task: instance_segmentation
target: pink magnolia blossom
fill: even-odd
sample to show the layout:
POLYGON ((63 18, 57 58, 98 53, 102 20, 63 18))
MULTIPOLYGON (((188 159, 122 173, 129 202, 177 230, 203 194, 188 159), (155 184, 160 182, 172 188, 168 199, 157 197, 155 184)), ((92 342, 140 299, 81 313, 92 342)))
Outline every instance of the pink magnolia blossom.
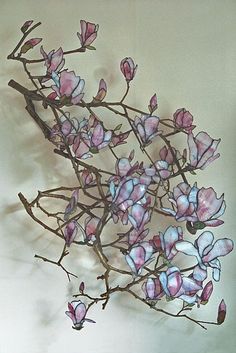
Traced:
POLYGON ((149 229, 144 229, 146 230, 140 229, 142 230, 133 228, 126 233, 120 233, 118 234, 121 238, 120 242, 126 243, 130 245, 132 245, 136 244, 140 242, 148 235, 149 231, 149 229))
POLYGON ((144 283, 143 282, 142 289, 144 293, 147 300, 157 300, 161 298, 164 294, 159 277, 153 278, 149 277, 144 283))
POLYGON ((84 159, 91 158, 92 156, 92 154, 90 152, 89 142, 88 139, 83 138, 83 136, 82 134, 78 134, 73 140, 73 142, 72 149, 75 155, 78 159, 84 159))
POLYGON ((135 275, 140 275, 142 271, 143 266, 147 265, 150 261, 152 261, 151 257, 153 253, 153 249, 149 242, 143 242, 141 243, 133 246, 129 252, 125 257, 128 264, 132 271, 135 275))
POLYGON ((160 161, 156 161, 152 166, 145 168, 145 175, 150 178, 150 182, 152 180, 157 183, 161 180, 159 179, 164 179, 162 180, 168 179, 171 174, 170 170, 167 168, 169 168, 169 164, 166 161, 162 160, 158 160, 160 161))
POLYGON ((73 220, 67 224, 64 231, 64 236, 66 244, 69 247, 74 240, 78 232, 78 225, 76 221, 73 220))
POLYGON ((73 104, 77 104, 80 102, 84 95, 83 91, 85 83, 83 79, 80 78, 80 76, 76 76, 73 70, 69 72, 65 70, 58 75, 54 70, 52 73, 52 78, 55 83, 56 84, 52 86, 52 88, 56 93, 59 98, 63 99, 67 98, 70 103, 73 104))
POLYGON ((90 46, 96 38, 99 27, 99 25, 96 25, 92 23, 83 20, 80 21, 81 29, 81 33, 77 32, 77 36, 79 37, 80 41, 82 47, 87 47, 89 48, 90 46))
POLYGON ((91 129, 89 133, 89 138, 90 148, 97 151, 108 146, 111 140, 112 134, 112 132, 110 131, 105 131, 103 126, 101 126, 103 125, 99 123, 92 129, 94 130, 91 129))
POLYGON ((167 208, 163 208, 164 211, 174 216, 177 221, 185 221, 192 222, 195 229, 202 229, 206 226, 210 226, 213 227, 221 225, 224 221, 217 219, 224 214, 226 205, 225 206, 224 195, 218 198, 213 188, 203 188, 199 189, 195 184, 192 188, 185 182, 179 184, 174 188, 172 196, 169 200, 172 203, 176 210, 171 209, 167 208))
POLYGON ((180 108, 182 109, 179 109, 175 112, 173 118, 174 116, 173 122, 174 120, 174 126, 180 129, 182 129, 186 131, 187 133, 191 133, 191 132, 195 127, 195 125, 192 125, 193 119, 193 117, 189 111, 185 111, 187 110, 184 108, 180 108))
POLYGON ((151 98, 150 101, 148 108, 149 108, 150 114, 152 114, 158 107, 157 101, 157 97, 155 93, 151 98))
POLYGON ((177 298, 181 299, 189 304, 195 303, 197 299, 196 293, 203 288, 193 279, 189 277, 182 276, 180 271, 178 267, 169 267, 166 272, 162 272, 159 277, 160 282, 165 293, 168 297, 177 298))
POLYGON ((223 299, 222 300, 219 305, 218 308, 218 312, 217 321, 218 325, 222 324, 225 320, 226 314, 226 305, 223 299))
POLYGON ((136 73, 137 67, 137 65, 135 65, 133 59, 129 57, 127 57, 123 59, 120 64, 120 68, 127 82, 130 82, 134 77, 136 73))
POLYGON ((96 217, 93 217, 89 216, 85 221, 85 233, 86 239, 84 240, 94 242, 96 239, 96 232, 100 219, 96 217))
POLYGON ((52 72, 59 73, 60 71, 63 67, 65 63, 65 59, 63 57, 63 52, 62 48, 59 48, 59 49, 55 51, 55 50, 50 51, 48 54, 44 51, 43 46, 41 46, 40 50, 43 57, 45 61, 45 65, 47 69, 46 77, 42 79, 42 82, 44 82, 48 80, 51 76, 52 72))
POLYGON ((233 250, 233 240, 226 238, 217 240, 213 245, 214 237, 213 232, 205 231, 197 238, 194 244, 188 241, 180 241, 175 244, 176 250, 190 256, 195 256, 198 262, 198 265, 193 273, 193 277, 198 281, 202 281, 206 278, 207 274, 207 267, 211 267, 213 271, 213 279, 218 282, 220 278, 221 265, 218 257, 227 255, 229 253, 233 250))
POLYGON ((130 222, 134 228, 139 230, 143 230, 144 226, 150 221, 150 214, 148 210, 142 205, 138 203, 137 203, 132 206, 131 206, 129 211, 128 218, 130 222))
POLYGON ((99 83, 99 87, 98 90, 97 95, 93 98, 94 102, 100 102, 105 98, 107 91, 107 87, 106 83, 102 78, 99 83))
MULTIPOLYGON (((161 160, 165 161, 169 164, 173 164, 174 163, 174 159, 173 154, 172 154, 170 149, 165 146, 163 146, 160 151, 159 154, 159 155, 161 159, 161 160)), ((176 157, 177 157, 177 152, 173 147, 173 151, 176 157)))
POLYGON ((162 233, 160 233, 160 237, 161 245, 162 250, 167 260, 172 260, 177 253, 178 252, 175 247, 175 243, 178 241, 183 239, 183 234, 182 229, 181 227, 177 227, 171 226, 167 228, 164 234, 162 233))
POLYGON ((92 323, 95 323, 95 321, 86 318, 86 307, 84 303, 79 300, 80 301, 73 301, 70 303, 68 303, 68 311, 65 312, 66 315, 69 316, 73 323, 73 328, 77 330, 81 330, 85 321, 92 323))
POLYGON ((189 152, 190 166, 197 168, 204 169, 211 163, 216 159, 219 158, 220 154, 219 153, 215 154, 217 147, 220 142, 220 139, 216 140, 211 138, 208 134, 204 132, 200 132, 194 137, 192 133, 191 132, 188 136, 188 142, 189 152))
POLYGON ((144 144, 148 144, 153 138, 161 133, 162 132, 158 130, 159 126, 159 122, 160 120, 158 117, 154 116, 150 116, 146 115, 148 116, 142 116, 141 118, 136 116, 134 120, 134 126, 144 144))

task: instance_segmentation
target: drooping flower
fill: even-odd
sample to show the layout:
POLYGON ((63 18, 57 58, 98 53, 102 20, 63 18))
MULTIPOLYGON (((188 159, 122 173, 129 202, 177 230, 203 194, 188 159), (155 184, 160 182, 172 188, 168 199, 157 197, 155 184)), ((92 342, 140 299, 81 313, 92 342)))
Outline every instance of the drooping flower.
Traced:
POLYGON ((160 119, 155 116, 151 116, 145 115, 140 117, 136 116, 134 120, 134 127, 138 133, 141 139, 144 144, 148 144, 153 138, 161 133, 162 132, 158 130, 159 126, 159 123, 160 119))
POLYGON ((97 227, 99 223, 100 219, 96 217, 92 217, 90 216, 86 218, 85 223, 85 233, 86 239, 84 240, 94 242, 96 239, 96 233, 97 227))
POLYGON ((214 236, 212 232, 206 231, 199 236, 193 244, 188 241, 180 241, 175 244, 176 250, 190 256, 194 256, 197 258, 198 264, 193 273, 193 277, 198 281, 203 281, 207 276, 207 267, 211 267, 213 272, 212 273, 214 281, 219 281, 220 277, 221 265, 218 257, 227 255, 229 253, 233 250, 233 241, 227 238, 219 239, 213 244, 214 240, 214 236))
POLYGON ((132 271, 135 275, 140 275, 142 271, 143 266, 147 265, 152 259, 151 258, 151 257, 153 253, 153 249, 149 242, 143 242, 141 243, 133 246, 129 252, 125 257, 128 264, 132 271))
POLYGON ((82 47, 86 47, 90 50, 90 46, 96 38, 99 27, 99 25, 96 25, 92 23, 82 20, 80 21, 81 29, 81 33, 77 32, 77 36, 79 37, 80 41, 82 47))
POLYGON ((222 300, 219 305, 218 309, 218 313, 217 320, 218 325, 220 325, 225 321, 226 313, 226 305, 223 299, 222 300))
POLYGON ((136 73, 137 67, 137 65, 135 65, 133 59, 131 57, 127 57, 123 59, 120 64, 120 68, 127 82, 130 82, 134 77, 136 73))
POLYGON ((157 300, 161 298, 164 294, 159 277, 153 278, 149 277, 144 283, 143 282, 142 289, 144 293, 147 300, 157 300))
POLYGON ((174 259, 173 258, 177 253, 177 251, 174 245, 175 245, 176 242, 183 239, 183 234, 182 229, 181 227, 177 227, 171 226, 167 228, 164 234, 162 233, 160 233, 160 237, 161 247, 166 259, 170 260, 174 259))
POLYGON ((99 83, 99 86, 98 91, 96 95, 93 99, 94 102, 100 102, 105 98, 107 91, 107 87, 106 83, 102 78, 99 83))
POLYGON ((64 99, 65 103, 77 104, 80 102, 84 95, 83 91, 85 83, 83 79, 80 78, 80 76, 76 76, 73 70, 69 72, 65 70, 64 70, 59 75, 53 71, 52 74, 52 78, 55 84, 52 88, 60 99, 64 99))
POLYGON ((174 126, 180 129, 182 129, 186 131, 187 133, 191 133, 192 131, 195 127, 195 125, 192 125, 193 119, 193 117, 190 112, 185 109, 186 108, 181 108, 176 111, 173 116, 174 126))
POLYGON ((78 232, 78 225, 76 221, 74 220, 73 220, 67 224, 64 231, 64 236, 66 244, 69 247, 74 240, 78 232))
POLYGON ((73 301, 70 303, 68 303, 68 310, 70 311, 66 311, 65 314, 70 317, 73 323, 73 328, 77 330, 81 330, 85 321, 92 323, 96 323, 93 320, 86 318, 86 312, 87 312, 85 304, 79 300, 80 301, 73 301))
POLYGON ((213 188, 203 188, 199 189, 195 184, 192 188, 185 182, 179 184, 174 188, 172 196, 169 200, 172 203, 176 210, 171 209, 167 208, 163 208, 164 211, 174 216, 177 221, 185 221, 192 222, 193 228, 198 229, 202 229, 206 226, 211 226, 213 227, 221 225, 224 221, 217 219, 224 214, 226 206, 224 199, 224 195, 218 198, 213 188))
POLYGON ((196 293, 203 288, 195 281, 195 280, 189 277, 182 276, 180 271, 178 267, 172 267, 168 268, 166 272, 161 272, 159 279, 163 289, 166 295, 173 298, 178 298, 190 304, 196 303, 197 297, 196 293))
POLYGON ((152 114, 158 107, 157 101, 157 97, 155 93, 151 98, 150 101, 148 108, 149 108, 150 114, 152 114))
POLYGON ((220 142, 220 139, 216 140, 211 138, 207 133, 203 132, 200 132, 194 137, 192 133, 191 132, 188 136, 188 142, 189 152, 190 166, 197 168, 204 169, 211 163, 216 159, 219 158, 220 154, 219 153, 215 154, 217 147, 220 142))
POLYGON ((45 61, 45 65, 47 69, 46 78, 45 76, 42 80, 42 82, 46 82, 47 80, 51 78, 51 76, 52 72, 59 73, 60 71, 63 67, 65 63, 65 59, 63 57, 63 52, 62 47, 55 51, 54 49, 47 54, 44 50, 42 45, 40 49, 42 56, 43 56, 45 61))

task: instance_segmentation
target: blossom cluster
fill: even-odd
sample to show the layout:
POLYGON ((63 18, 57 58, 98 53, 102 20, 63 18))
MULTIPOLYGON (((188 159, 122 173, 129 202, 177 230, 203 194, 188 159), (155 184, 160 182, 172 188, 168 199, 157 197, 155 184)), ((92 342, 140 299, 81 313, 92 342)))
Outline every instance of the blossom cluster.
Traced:
MULTIPOLYGON (((211 229, 222 225, 226 206, 223 194, 219 197, 212 186, 198 186, 197 182, 190 184, 187 179, 188 172, 195 175, 198 169, 205 169, 220 156, 217 150, 220 140, 210 137, 207 132, 201 131, 195 134, 196 127, 192 114, 185 108, 178 108, 169 119, 162 118, 155 112, 158 108, 158 99, 156 93, 149 99, 148 112, 125 104, 125 100, 139 67, 131 57, 126 57, 120 61, 120 70, 125 80, 126 89, 122 98, 115 102, 106 102, 108 87, 104 77, 99 80, 97 93, 88 101, 85 80, 71 70, 65 68, 66 55, 81 53, 96 49, 92 45, 98 34, 99 26, 84 20, 80 21, 81 29, 77 34, 80 44, 79 48, 66 52, 62 47, 48 51, 41 45, 40 52, 41 57, 35 61, 44 63, 44 74, 35 78, 27 67, 35 62, 25 58, 25 54, 41 42, 42 38, 26 38, 38 24, 33 26, 33 20, 25 21, 21 29, 23 36, 21 41, 8 58, 24 62, 24 67, 34 87, 31 91, 24 89, 23 94, 33 106, 35 100, 41 102, 44 108, 50 108, 53 115, 53 122, 47 123, 36 114, 31 114, 49 140, 56 148, 56 153, 70 160, 78 182, 74 188, 61 187, 40 193, 34 201, 30 203, 21 195, 21 200, 30 216, 37 221, 32 208, 37 207, 47 215, 57 221, 56 229, 44 227, 63 240, 63 251, 57 262, 39 256, 35 256, 60 267, 65 271, 69 279, 75 275, 66 270, 62 262, 65 256, 69 255, 71 247, 86 246, 92 249, 104 268, 104 272, 97 278, 104 281, 106 292, 94 297, 87 293, 88 284, 80 283, 78 296, 85 301, 75 300, 68 303, 66 314, 72 321, 74 329, 80 330, 86 322, 95 323, 86 316, 92 305, 102 301, 104 309, 114 292, 126 292, 155 310, 165 312, 157 305, 164 297, 167 301, 180 300, 184 308, 176 314, 166 313, 172 316, 188 318, 203 327, 202 323, 208 324, 213 323, 195 320, 182 313, 195 307, 207 304, 213 292, 214 282, 220 280, 221 272, 221 264, 219 258, 229 254, 233 249, 233 241, 227 237, 216 239, 211 229), (64 206, 55 213, 48 212, 39 204, 42 197, 54 198, 63 202, 64 206), (103 150, 110 152, 114 162, 109 170, 104 170, 96 164, 96 156, 103 150), (130 282, 124 287, 120 285, 113 287, 109 279, 110 273, 131 278, 130 282), (114 128, 108 127, 101 113, 94 113, 97 108, 105 108, 107 114, 115 114, 110 120, 115 121, 114 128), (172 141, 172 137, 181 133, 187 147, 182 151, 172 141), (108 222, 112 224, 114 231, 110 236, 110 241, 105 240, 104 234, 108 222), (161 230, 159 217, 166 217, 169 221, 169 227, 161 230), (110 255, 117 251, 120 256, 120 266, 115 265, 110 255), (136 149, 128 149, 136 143, 145 158, 139 161, 136 149), (183 267, 178 259, 185 260, 189 256, 192 261, 191 267, 183 267), (128 150, 127 154, 115 147, 126 143, 128 150), (125 120, 125 129, 116 116, 125 120), (94 164, 89 164, 88 159, 93 157, 94 164), (150 145, 155 146, 153 152, 148 149, 150 145), (78 109, 78 116, 74 116, 75 107, 78 109), (123 231, 117 232, 117 227, 123 231)), ((226 313, 226 305, 223 298, 218 307, 217 324, 223 324, 226 313)), ((39 225, 44 225, 43 221, 38 221, 39 225)))

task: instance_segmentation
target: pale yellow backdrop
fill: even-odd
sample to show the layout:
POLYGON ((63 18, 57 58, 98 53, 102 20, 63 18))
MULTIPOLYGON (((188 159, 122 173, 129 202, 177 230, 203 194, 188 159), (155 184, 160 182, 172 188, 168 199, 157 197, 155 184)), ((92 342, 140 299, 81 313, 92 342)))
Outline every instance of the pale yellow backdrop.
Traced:
MULTIPOLYGON (((221 158, 197 177, 200 186, 213 186, 220 195, 224 191, 228 207, 224 216, 225 224, 214 231, 217 236, 235 238, 235 134, 236 104, 236 0, 70 0, 0 0, 1 52, 1 184, 0 298, 0 353, 181 353, 234 353, 236 348, 235 329, 235 252, 222 260, 222 281, 216 285, 216 290, 208 306, 197 315, 214 320, 219 301, 224 298, 228 306, 227 321, 220 327, 210 327, 206 332, 188 322, 160 316, 130 301, 128 297, 115 297, 103 313, 98 305, 89 316, 97 321, 96 325, 89 325, 79 333, 71 329, 71 324, 64 314, 67 302, 71 297, 72 289, 78 289, 78 282, 68 285, 65 274, 50 265, 37 261, 32 257, 36 253, 57 256, 61 246, 29 219, 19 203, 17 193, 21 191, 32 198, 38 190, 71 182, 63 161, 53 155, 51 145, 45 141, 24 109, 24 100, 13 90, 7 87, 7 82, 13 77, 24 84, 25 77, 19 64, 7 61, 6 57, 20 37, 19 27, 27 20, 31 19, 44 23, 36 32, 37 36, 44 38, 44 46, 47 51, 61 46, 67 50, 78 46, 76 32, 80 30, 79 23, 81 18, 101 25, 96 43, 97 51, 69 59, 66 65, 86 79, 86 91, 95 94, 98 80, 102 77, 107 81, 110 91, 109 96, 111 100, 121 96, 124 89, 124 82, 119 71, 119 61, 126 56, 131 56, 139 66, 131 94, 128 101, 142 109, 146 106, 151 95, 157 91, 159 99, 159 116, 168 118, 177 108, 185 107, 191 111, 198 127, 196 131, 205 130, 213 137, 222 139, 220 147, 221 158)), ((76 258, 76 270, 86 269, 86 262, 76 258)), ((92 269, 93 263, 90 259, 87 267, 92 269)))

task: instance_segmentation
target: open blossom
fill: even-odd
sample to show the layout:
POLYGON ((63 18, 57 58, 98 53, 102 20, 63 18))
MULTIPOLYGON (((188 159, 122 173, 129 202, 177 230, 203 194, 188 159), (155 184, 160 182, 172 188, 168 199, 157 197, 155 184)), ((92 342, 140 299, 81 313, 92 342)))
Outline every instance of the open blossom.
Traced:
POLYGON ((164 294, 159 277, 153 278, 149 277, 144 283, 143 282, 142 289, 144 293, 147 300, 157 300, 161 298, 164 294))
POLYGON ((169 170, 169 165, 166 161, 162 160, 158 160, 160 161, 156 161, 152 166, 145 168, 145 174, 149 179, 150 177, 150 183, 151 181, 152 180, 157 183, 161 180, 159 179, 168 179, 171 174, 171 172, 169 170))
POLYGON ((195 125, 192 125, 193 119, 193 117, 190 112, 185 109, 186 108, 182 108, 180 109, 179 109, 175 112, 173 118, 175 128, 176 127, 180 129, 184 129, 186 132, 191 133, 191 132, 195 127, 195 125))
POLYGON ((130 82, 134 77, 137 69, 137 65, 135 65, 133 59, 131 57, 127 57, 123 59, 120 64, 120 68, 127 82, 130 82))
POLYGON ((92 154, 90 152, 90 150, 88 138, 82 138, 85 136, 82 134, 78 134, 73 140, 73 142, 72 149, 75 155, 78 159, 84 159, 91 158, 92 156, 92 154))
POLYGON ((104 126, 103 128, 102 124, 98 123, 93 129, 92 128, 88 134, 89 136, 89 140, 90 148, 92 149, 99 150, 108 146, 111 140, 112 135, 112 131, 105 131, 104 126))
POLYGON ((139 230, 143 230, 144 226, 149 222, 150 218, 150 214, 148 210, 142 204, 136 203, 136 204, 130 207, 129 211, 128 218, 130 222, 134 228, 139 230))
POLYGON ((194 137, 192 133, 188 135, 188 141, 189 153, 190 165, 195 168, 205 169, 206 167, 216 159, 219 158, 220 154, 219 153, 215 154, 218 144, 220 143, 220 139, 216 140, 211 138, 208 134, 204 132, 200 132, 194 137))
POLYGON ((73 220, 67 224, 64 231, 64 236, 66 244, 69 247, 74 240, 78 232, 78 225, 76 221, 73 220))
POLYGON ((198 263, 193 273, 193 277, 198 281, 203 281, 207 276, 207 267, 211 267, 213 271, 213 278, 215 281, 219 281, 220 277, 221 266, 218 257, 227 255, 229 253, 233 250, 233 241, 227 238, 217 240, 214 244, 214 234, 208 231, 205 231, 197 238, 194 244, 188 241, 180 241, 175 244, 176 250, 190 256, 196 256, 198 263))
POLYGON ((44 82, 48 80, 51 76, 52 72, 58 73, 63 67, 65 63, 65 59, 63 57, 63 52, 62 48, 59 48, 59 49, 55 51, 55 50, 50 51, 48 54, 44 51, 43 47, 41 46, 40 50, 43 57, 45 61, 45 65, 47 69, 47 74, 46 72, 47 77, 43 78, 42 82, 44 82))
POLYGON ((161 133, 162 132, 158 130, 159 126, 159 123, 160 119, 155 116, 151 116, 145 115, 140 118, 141 117, 136 116, 134 120, 134 126, 138 133, 143 143, 146 144, 150 142, 153 138, 161 133))
POLYGON ((224 195, 218 198, 213 188, 203 188, 199 189, 195 184, 192 188, 185 182, 179 184, 174 188, 172 196, 169 200, 172 203, 176 210, 171 209, 167 208, 163 208, 164 211, 174 216, 177 221, 188 221, 193 223, 193 227, 197 229, 201 229, 208 225, 213 227, 221 225, 224 221, 217 219, 224 214, 226 205, 225 206, 224 195))
POLYGON ((162 233, 160 233, 160 237, 161 245, 162 250, 167 260, 172 260, 173 258, 177 253, 177 251, 174 245, 175 245, 176 242, 183 239, 183 233, 181 227, 177 227, 171 226, 167 228, 164 234, 162 233))
POLYGON ((57 73, 53 72, 52 73, 52 78, 55 83, 56 84, 52 86, 52 88, 56 93, 59 98, 67 98, 71 104, 77 104, 80 102, 84 95, 83 91, 85 83, 83 79, 80 78, 80 76, 76 76, 73 70, 69 72, 65 70, 58 75, 57 73))
POLYGON ((84 303, 79 300, 80 301, 73 301, 70 303, 68 303, 68 311, 65 312, 66 315, 70 317, 73 323, 73 328, 77 330, 79 330, 83 328, 83 325, 85 321, 92 323, 96 323, 93 320, 86 318, 86 307, 84 303))
POLYGON ((81 29, 81 33, 77 32, 77 36, 79 37, 80 41, 82 47, 89 47, 93 42, 96 39, 98 30, 99 29, 99 25, 96 25, 92 23, 83 20, 80 21, 81 29))
POLYGON ((143 267, 144 266, 146 265, 152 260, 151 257, 153 253, 153 249, 149 242, 141 242, 140 244, 134 245, 126 256, 126 260, 133 273, 136 275, 140 275, 143 267))
POLYGON ((169 267, 166 272, 162 272, 159 277, 162 287, 166 295, 173 298, 178 298, 190 304, 196 303, 197 298, 196 293, 203 288, 193 279, 189 277, 182 276, 180 271, 178 267, 169 267))

